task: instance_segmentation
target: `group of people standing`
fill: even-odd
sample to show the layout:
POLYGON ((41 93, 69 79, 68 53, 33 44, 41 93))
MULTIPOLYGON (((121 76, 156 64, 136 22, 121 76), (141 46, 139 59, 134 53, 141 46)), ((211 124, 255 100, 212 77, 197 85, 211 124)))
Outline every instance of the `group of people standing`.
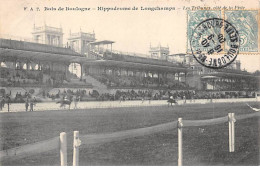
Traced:
POLYGON ((78 108, 77 105, 80 100, 80 96, 78 95, 72 96, 74 95, 68 96, 69 95, 64 95, 62 99, 64 104, 69 104, 70 105, 73 100, 74 104, 74 109, 77 109, 78 108))
MULTIPOLYGON (((28 96, 25 101, 25 110, 28 111, 34 111, 34 107, 36 104, 36 100, 35 96, 32 100, 32 97, 31 100, 28 96)), ((7 97, 2 97, 0 100, 0 111, 2 111, 5 105, 6 103, 7 105, 7 110, 9 113, 11 105, 11 100, 10 96, 5 96, 7 97)))
POLYGON ((25 109, 27 112, 30 105, 30 110, 28 111, 34 111, 34 109, 33 109, 36 104, 36 98, 34 97, 33 99, 29 99, 27 96, 25 103, 25 109))
POLYGON ((1 112, 4 107, 6 103, 7 105, 8 113, 10 111, 10 107, 11 101, 10 96, 7 95, 7 96, 1 98, 0 103, 0 110, 1 112))

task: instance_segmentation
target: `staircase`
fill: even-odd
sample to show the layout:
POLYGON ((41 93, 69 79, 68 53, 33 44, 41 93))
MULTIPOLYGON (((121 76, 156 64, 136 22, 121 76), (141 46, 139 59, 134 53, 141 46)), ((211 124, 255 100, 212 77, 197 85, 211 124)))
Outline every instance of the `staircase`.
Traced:
POLYGON ((195 88, 199 90, 203 89, 202 88, 201 81, 201 76, 199 75, 188 75, 186 78, 186 85, 187 83, 190 87, 195 88))
POLYGON ((86 84, 82 81, 79 80, 81 79, 73 78, 71 79, 70 80, 69 84, 83 85, 84 85, 86 84))
POLYGON ((84 77, 83 75, 83 79, 85 79, 87 83, 91 83, 92 85, 94 90, 96 90, 100 93, 108 93, 108 91, 107 86, 100 82, 96 79, 89 75, 85 75, 84 77))

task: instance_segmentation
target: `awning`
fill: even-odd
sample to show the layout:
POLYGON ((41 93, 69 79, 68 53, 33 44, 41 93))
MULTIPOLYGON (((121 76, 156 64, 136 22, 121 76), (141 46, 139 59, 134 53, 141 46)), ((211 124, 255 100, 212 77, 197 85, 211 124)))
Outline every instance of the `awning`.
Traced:
POLYGON ((115 43, 114 41, 107 40, 103 40, 101 41, 92 42, 89 44, 93 45, 97 45, 104 44, 102 45, 115 43))
POLYGON ((0 37, 0 48, 6 49, 10 49, 24 51, 34 52, 38 52, 54 54, 74 56, 83 56, 69 48, 60 47, 49 45, 36 43, 21 41, 12 40, 8 39, 1 39, 0 37))
POLYGON ((83 58, 86 59, 86 58, 76 55, 66 55, 50 53, 41 52, 29 51, 22 50, 8 49, 0 48, 0 61, 5 61, 20 60, 24 60, 43 61, 60 62, 65 63, 69 63, 74 62, 79 63, 81 62, 83 58))
POLYGON ((221 77, 213 76, 204 76, 200 78, 205 79, 217 79, 221 77))
POLYGON ((84 65, 88 66, 89 65, 105 66, 114 67, 127 68, 132 69, 136 69, 141 70, 141 69, 157 71, 177 72, 188 72, 192 71, 185 67, 171 66, 161 65, 157 65, 142 63, 126 62, 122 61, 110 60, 96 60, 94 61, 86 61, 85 60, 84 65))
POLYGON ((225 73, 225 70, 223 70, 220 72, 208 73, 203 76, 203 77, 206 76, 212 76, 212 74, 219 76, 217 77, 226 78, 243 78, 241 77, 246 78, 244 77, 253 78, 260 78, 259 76, 254 75, 247 72, 247 73, 240 71, 242 72, 235 71, 237 72, 229 72, 229 71, 228 69, 225 73))

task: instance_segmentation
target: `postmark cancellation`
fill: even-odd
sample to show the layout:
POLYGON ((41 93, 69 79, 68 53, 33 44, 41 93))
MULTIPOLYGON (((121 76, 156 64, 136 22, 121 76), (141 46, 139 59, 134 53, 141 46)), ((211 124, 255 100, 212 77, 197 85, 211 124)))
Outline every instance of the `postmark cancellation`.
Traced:
POLYGON ((236 58, 239 51, 239 47, 240 43, 239 36, 238 32, 232 24, 225 20, 217 18, 211 18, 203 21, 196 26, 194 30, 190 40, 191 50, 194 57, 199 63, 206 67, 213 68, 222 68, 227 66, 233 62, 236 58))
MULTIPOLYGON (((196 27, 202 22, 208 19, 216 18, 223 19, 231 24, 235 28, 239 35, 240 42, 239 53, 242 54, 258 54, 260 53, 259 46, 259 10, 197 10, 195 11, 187 11, 187 53, 192 53, 191 47, 190 44, 190 39, 191 39, 196 27)), ((227 40, 224 44, 224 50, 217 54, 222 54, 228 50, 227 47, 230 46, 228 41, 227 40)), ((225 31, 222 32, 225 33, 225 31)))

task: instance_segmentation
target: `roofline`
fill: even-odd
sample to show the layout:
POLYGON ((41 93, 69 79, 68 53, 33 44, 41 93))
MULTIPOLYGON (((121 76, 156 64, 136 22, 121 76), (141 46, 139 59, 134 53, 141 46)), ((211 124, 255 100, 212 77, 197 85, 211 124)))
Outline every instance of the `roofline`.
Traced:
POLYGON ((119 63, 133 64, 138 65, 153 66, 151 67, 155 66, 159 68, 159 67, 162 68, 175 69, 173 68, 177 69, 181 70, 180 69, 186 72, 190 72, 194 70, 191 70, 187 67, 178 67, 166 65, 160 65, 145 63, 134 62, 124 61, 108 60, 89 60, 87 61, 83 64, 90 63, 99 63, 99 64, 103 62, 103 63, 114 62, 115 64, 122 65, 119 63))
POLYGON ((65 55, 78 56, 80 57, 85 56, 81 54, 74 51, 69 48, 60 47, 58 46, 54 46, 46 44, 42 44, 38 43, 30 42, 23 41, 13 40, 8 39, 0 38, 0 43, 2 39, 3 40, 12 41, 16 42, 25 43, 36 45, 40 45, 39 46, 41 45, 45 47, 50 47, 55 49, 59 49, 61 50, 63 49, 68 50, 73 53, 65 53, 69 51, 65 51, 64 53, 52 53, 49 51, 37 51, 22 49, 15 49, 14 46, 13 49, 11 45, 7 47, 1 45, 1 42, 0 44, 0 48, 8 49, 17 50, 24 51, 39 52, 45 53, 56 54, 65 55))
POLYGON ((99 45, 97 44, 102 44, 102 42, 106 42, 103 44, 111 44, 116 42, 114 41, 106 40, 102 40, 100 41, 90 42, 90 44, 99 45))

